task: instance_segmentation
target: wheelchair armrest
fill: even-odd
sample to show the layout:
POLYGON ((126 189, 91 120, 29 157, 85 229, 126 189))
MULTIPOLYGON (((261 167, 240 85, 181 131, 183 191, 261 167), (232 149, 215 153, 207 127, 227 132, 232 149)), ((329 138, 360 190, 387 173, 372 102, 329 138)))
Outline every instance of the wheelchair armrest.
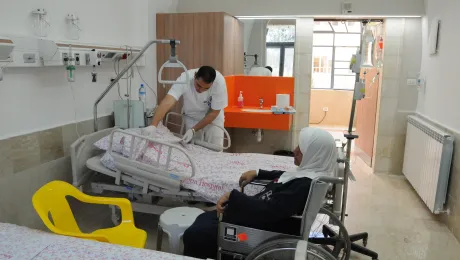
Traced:
MULTIPOLYGON (((257 181, 253 181, 249 183, 251 185, 262 186, 264 187, 268 185, 271 181, 269 180, 255 180, 257 181)), ((243 183, 243 186, 242 186, 240 191, 243 193, 244 193, 244 189, 246 185, 249 185, 245 183, 243 183)))
POLYGON ((342 178, 326 176, 321 176, 316 178, 315 177, 315 181, 319 181, 327 183, 336 184, 342 184, 344 183, 344 179, 342 178))
POLYGON ((266 186, 272 181, 270 180, 256 180, 251 182, 248 184, 259 186, 266 186))

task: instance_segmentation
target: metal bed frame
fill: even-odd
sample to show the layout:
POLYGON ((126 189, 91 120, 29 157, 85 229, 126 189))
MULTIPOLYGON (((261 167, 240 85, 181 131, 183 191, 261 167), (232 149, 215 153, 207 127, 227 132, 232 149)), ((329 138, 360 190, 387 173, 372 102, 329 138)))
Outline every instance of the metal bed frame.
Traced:
MULTIPOLYGON (((86 135, 81 137, 71 145, 71 154, 73 185, 85 192, 97 194, 114 193, 115 197, 121 194, 131 200, 134 211, 151 214, 159 215, 171 207, 155 205, 161 198, 170 198, 175 200, 195 202, 209 202, 198 194, 191 190, 181 188, 180 183, 182 179, 194 176, 196 169, 194 161, 180 144, 170 144, 151 138, 130 133, 117 128, 110 128, 86 135), (165 164, 151 165, 134 160, 134 140, 144 140, 163 147, 167 149, 167 160, 165 164), (191 176, 168 172, 171 154, 174 150, 185 155, 188 159, 192 169, 191 176), (117 171, 113 171, 105 167, 100 161, 105 152, 95 147, 93 143, 110 134, 111 141, 108 152, 114 159, 117 171), (131 148, 128 158, 112 151, 112 141, 115 133, 122 133, 130 136, 131 148)), ((230 134, 222 127, 214 125, 224 131, 224 139, 227 140, 227 145, 222 147, 205 142, 203 138, 193 141, 193 143, 215 151, 227 150, 231 144, 230 134)), ((172 111, 166 117, 165 125, 179 125, 169 121, 175 117, 186 117, 172 111)), ((115 224, 119 221, 118 211, 113 206, 112 211, 112 219, 115 224)), ((181 130, 184 131, 184 121, 182 119, 181 130)))

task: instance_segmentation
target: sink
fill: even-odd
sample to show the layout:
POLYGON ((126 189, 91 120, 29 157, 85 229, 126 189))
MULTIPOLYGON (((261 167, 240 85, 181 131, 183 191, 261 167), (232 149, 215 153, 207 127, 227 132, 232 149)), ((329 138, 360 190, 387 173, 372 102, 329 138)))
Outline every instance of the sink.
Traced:
POLYGON ((259 113, 272 113, 272 111, 267 109, 242 109, 243 112, 259 113))

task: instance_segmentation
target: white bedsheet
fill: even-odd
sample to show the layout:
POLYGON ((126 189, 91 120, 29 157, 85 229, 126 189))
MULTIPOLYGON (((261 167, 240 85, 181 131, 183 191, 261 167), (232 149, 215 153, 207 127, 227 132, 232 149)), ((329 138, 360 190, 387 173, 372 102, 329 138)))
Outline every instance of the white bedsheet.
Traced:
POLYGON ((62 236, 10 224, 0 223, 0 260, 59 260, 63 259, 70 260, 88 260, 92 259, 103 260, 120 260, 143 259, 168 260, 193 260, 193 258, 170 254, 157 251, 128 247, 94 241, 62 236))
MULTIPOLYGON (((186 149, 195 162, 196 170, 196 175, 192 178, 188 178, 182 181, 182 187, 189 189, 194 190, 204 198, 212 202, 216 202, 224 193, 235 189, 239 189, 238 181, 241 174, 249 170, 255 170, 259 169, 270 170, 281 170, 285 171, 294 167, 293 158, 278 156, 261 154, 241 153, 218 153, 196 145, 187 145, 186 149)), ((142 148, 146 146, 146 142, 135 140, 135 152, 137 160, 147 163, 154 164, 157 160, 158 154, 160 151, 160 164, 166 163, 166 147, 161 148, 157 145, 151 145, 142 153, 142 148)), ((171 158, 171 165, 169 169, 172 173, 180 173, 191 177, 191 168, 190 163, 184 154, 177 152, 173 152, 171 158)), ((114 137, 113 151, 128 156, 131 144, 129 136, 118 133, 116 133, 114 137)), ((171 143, 177 143, 178 139, 165 126, 158 126, 156 139, 171 143)), ((115 165, 112 157, 107 152, 101 161, 104 165, 110 169, 115 170, 115 165)), ((94 144, 101 149, 107 150, 109 145, 109 138, 105 137, 94 144)), ((245 193, 252 195, 260 191, 260 187, 252 186, 247 186, 245 193)), ((140 134, 140 129, 127 130, 134 133, 140 134)))

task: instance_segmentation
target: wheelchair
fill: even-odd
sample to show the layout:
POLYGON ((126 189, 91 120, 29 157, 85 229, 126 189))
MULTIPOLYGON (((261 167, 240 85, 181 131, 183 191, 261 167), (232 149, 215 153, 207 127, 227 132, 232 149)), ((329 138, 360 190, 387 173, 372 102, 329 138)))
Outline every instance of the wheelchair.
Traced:
MULTIPOLYGON (((292 216, 300 222, 300 232, 297 234, 287 234, 279 233, 267 230, 262 230, 236 225, 222 221, 222 214, 220 217, 218 232, 218 260, 236 259, 241 260, 301 260, 348 260, 350 256, 351 246, 351 242, 346 229, 335 214, 329 210, 335 208, 332 202, 337 194, 335 187, 343 184, 343 178, 321 176, 312 181, 308 197, 303 211, 302 216, 292 216)), ((268 182, 253 182, 249 185, 258 185, 265 186, 268 182)))

